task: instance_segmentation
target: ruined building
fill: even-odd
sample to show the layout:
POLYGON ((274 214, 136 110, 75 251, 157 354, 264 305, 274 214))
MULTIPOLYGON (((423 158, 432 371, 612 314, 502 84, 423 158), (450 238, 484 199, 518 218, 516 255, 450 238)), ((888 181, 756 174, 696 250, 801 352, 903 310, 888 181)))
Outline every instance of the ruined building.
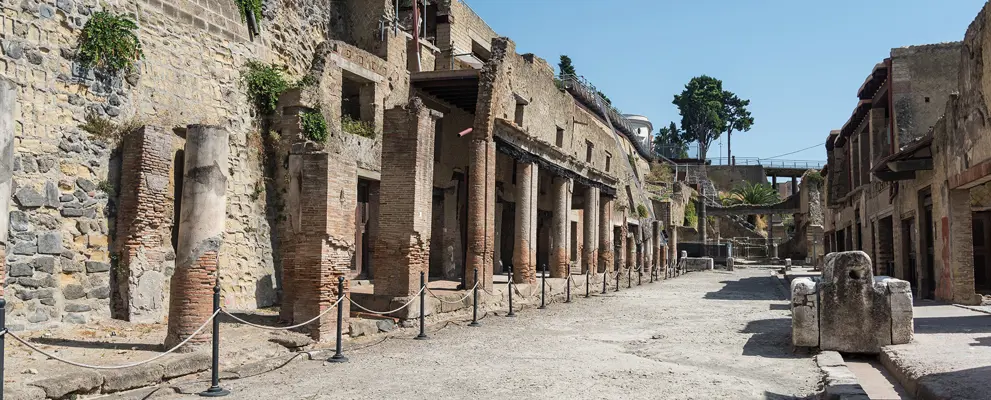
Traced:
POLYGON ((828 251, 863 250, 874 260, 875 274, 892 276, 909 282, 916 297, 966 304, 981 304, 981 294, 991 294, 991 237, 988 233, 991 223, 989 189, 986 182, 991 179, 987 104, 982 53, 991 45, 986 36, 989 11, 987 4, 969 28, 962 42, 929 45, 892 49, 890 57, 876 65, 858 92, 859 100, 851 118, 842 129, 830 132, 826 145, 828 160, 826 171, 826 246, 828 251))
MULTIPOLYGON (((500 37, 461 0, 398 1, 394 0, 266 1, 260 19, 242 18, 233 1, 81 0, 52 2, 0 0, 3 49, 0 72, 11 88, 0 93, 0 127, 11 133, 12 182, 4 283, 10 329, 31 329, 110 318, 170 325, 168 342, 184 336, 210 313, 209 297, 217 275, 225 308, 246 310, 279 305, 281 320, 302 322, 318 314, 336 300, 338 276, 346 277, 346 289, 380 304, 398 302, 418 291, 421 270, 432 280, 451 280, 470 288, 476 271, 485 289, 512 264, 515 282, 534 282, 541 264, 555 277, 641 265, 659 269, 674 252, 661 239, 673 223, 658 216, 642 182, 652 157, 629 123, 588 85, 573 78, 558 80, 549 63, 531 54, 517 54, 512 40, 500 37), (83 67, 74 48, 86 22, 100 11, 133 18, 144 53, 133 70, 115 73, 83 67), (242 80, 250 61, 277 65, 297 83, 276 94, 271 113, 259 112, 242 80), (91 125, 100 122, 115 127, 104 137, 91 125), (324 122, 326 139, 310 134, 324 122)), ((325 338, 335 322, 329 317, 309 327, 313 337, 325 338)))

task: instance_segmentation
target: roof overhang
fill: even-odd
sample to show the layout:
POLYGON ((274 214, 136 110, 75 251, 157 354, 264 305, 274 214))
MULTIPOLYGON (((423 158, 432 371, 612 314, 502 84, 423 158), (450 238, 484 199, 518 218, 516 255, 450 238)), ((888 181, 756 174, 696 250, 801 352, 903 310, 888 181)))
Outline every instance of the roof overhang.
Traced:
POLYGON ((459 70, 432 71, 412 73, 410 78, 412 86, 418 91, 450 104, 469 113, 474 114, 478 99, 479 71, 474 69, 459 70))
POLYGON ((898 152, 891 155, 882 160, 871 172, 882 181, 894 181, 914 179, 917 171, 929 170, 933 170, 933 162, 931 146, 933 139, 932 133, 930 133, 904 147, 898 152))

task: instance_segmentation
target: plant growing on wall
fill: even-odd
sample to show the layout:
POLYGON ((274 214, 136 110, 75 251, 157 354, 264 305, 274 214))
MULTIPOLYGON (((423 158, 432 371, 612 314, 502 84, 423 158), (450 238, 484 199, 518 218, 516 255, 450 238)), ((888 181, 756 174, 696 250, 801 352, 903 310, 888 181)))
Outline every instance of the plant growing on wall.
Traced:
POLYGON ((85 68, 100 68, 112 73, 120 71, 129 71, 134 68, 134 62, 144 57, 141 43, 135 31, 139 28, 130 18, 101 11, 94 13, 84 26, 78 41, 78 60, 85 68))
POLYGON ((744 181, 741 185, 734 189, 731 193, 730 200, 731 204, 735 205, 739 204, 758 205, 771 204, 779 201, 779 193, 769 184, 752 183, 744 181))
POLYGON ((341 125, 344 132, 368 138, 375 138, 376 134, 374 128, 370 123, 363 121, 353 119, 350 115, 344 114, 341 119, 341 125))
POLYGON ((813 184, 819 188, 824 182, 824 178, 819 171, 812 170, 806 173, 802 178, 813 184))
POLYGON ((305 111, 300 113, 300 123, 303 136, 309 140, 321 143, 326 141, 328 134, 327 123, 320 110, 318 109, 313 111, 305 111))
POLYGON ((244 66, 242 73, 242 81, 250 98, 259 114, 264 115, 270 115, 276 110, 278 99, 280 95, 291 87, 286 75, 283 67, 275 64, 268 64, 255 61, 248 61, 244 66))
POLYGON ((638 214, 641 218, 645 218, 649 217, 649 212, 645 205, 643 204, 638 204, 637 206, 637 210, 638 214))
POLYGON ((684 211, 685 220, 683 225, 687 227, 695 227, 698 221, 698 217, 694 201, 688 201, 685 207, 685 213, 684 211))
POLYGON ((262 0, 234 0, 235 3, 241 16, 242 22, 248 22, 249 16, 253 16, 255 21, 260 21, 262 18, 262 0))

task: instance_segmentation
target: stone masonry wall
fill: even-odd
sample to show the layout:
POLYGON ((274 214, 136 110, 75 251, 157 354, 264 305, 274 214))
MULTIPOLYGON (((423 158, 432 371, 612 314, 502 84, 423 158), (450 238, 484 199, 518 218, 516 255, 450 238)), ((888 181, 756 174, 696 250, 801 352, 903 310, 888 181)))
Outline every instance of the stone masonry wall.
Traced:
POLYGON ((892 114, 895 118, 896 138, 896 149, 904 146, 914 139, 925 135, 931 128, 934 122, 941 116, 948 97, 956 86, 960 62, 961 42, 944 43, 897 48, 891 49, 890 93, 894 109, 892 114))

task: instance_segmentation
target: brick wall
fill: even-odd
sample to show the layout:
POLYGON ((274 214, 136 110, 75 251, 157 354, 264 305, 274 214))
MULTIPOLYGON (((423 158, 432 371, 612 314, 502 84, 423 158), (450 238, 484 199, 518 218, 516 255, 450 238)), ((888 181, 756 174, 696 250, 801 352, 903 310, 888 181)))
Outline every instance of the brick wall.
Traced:
POLYGON ((385 134, 382 157, 390 162, 383 164, 380 191, 381 196, 378 240, 375 244, 375 294, 395 296, 409 296, 419 289, 420 272, 429 272, 429 244, 431 239, 434 132, 435 121, 439 116, 427 109, 418 98, 414 98, 406 108, 395 108, 385 112, 385 134))
POLYGON ((114 317, 134 322, 161 322, 165 321, 169 278, 175 266, 175 250, 172 243, 175 198, 174 143, 176 135, 159 127, 146 126, 126 137, 123 145, 121 169, 121 188, 128 188, 120 193, 117 223, 117 235, 114 246, 118 253, 118 267, 115 271, 117 290, 114 294, 113 309, 114 317))

